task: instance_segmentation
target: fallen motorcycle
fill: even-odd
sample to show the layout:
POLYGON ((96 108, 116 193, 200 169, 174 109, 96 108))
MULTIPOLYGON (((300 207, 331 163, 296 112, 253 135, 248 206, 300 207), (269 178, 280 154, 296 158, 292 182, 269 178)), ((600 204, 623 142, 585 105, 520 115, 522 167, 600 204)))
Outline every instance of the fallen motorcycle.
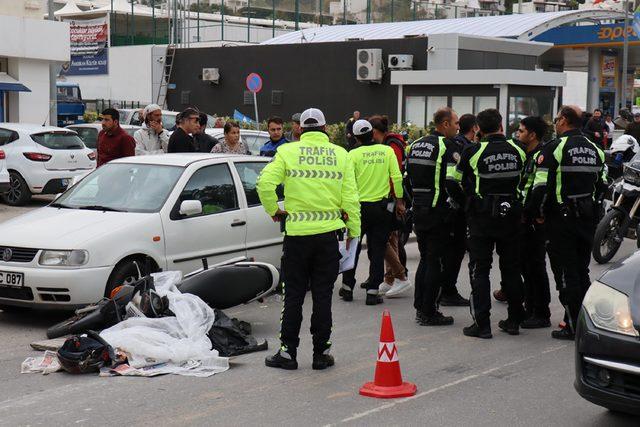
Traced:
MULTIPOLYGON (((182 293, 190 293, 199 297, 212 308, 224 309, 258 300, 272 292, 279 283, 279 274, 277 269, 270 264, 255 262, 237 262, 230 264, 218 264, 209 268, 205 258, 203 268, 187 275, 177 286, 182 293)), ((129 285, 124 285, 115 289, 111 296, 88 306, 76 310, 74 316, 48 328, 47 337, 51 339, 70 334, 80 334, 90 330, 100 330, 112 326, 130 316, 160 317, 171 314, 167 302, 154 291, 153 276, 148 275, 129 285)))

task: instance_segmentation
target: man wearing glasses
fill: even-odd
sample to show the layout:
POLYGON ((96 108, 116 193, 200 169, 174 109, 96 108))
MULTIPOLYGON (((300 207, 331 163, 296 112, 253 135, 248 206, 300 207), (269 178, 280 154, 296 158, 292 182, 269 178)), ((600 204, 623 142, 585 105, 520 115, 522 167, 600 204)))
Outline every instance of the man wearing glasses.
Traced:
POLYGON ((177 127, 169 139, 167 153, 181 153, 196 152, 195 142, 192 135, 198 132, 200 128, 200 112, 194 108, 189 107, 179 114, 176 119, 177 127))
POLYGON ((606 170, 604 164, 604 152, 581 132, 581 110, 575 106, 563 106, 554 121, 557 138, 545 145, 537 159, 537 168, 526 210, 529 217, 538 218, 544 213, 549 240, 548 250, 559 298, 565 309, 566 326, 551 333, 554 339, 574 340, 575 328, 582 301, 590 284, 589 267, 592 245, 597 222, 597 207, 596 202, 606 191, 606 170))

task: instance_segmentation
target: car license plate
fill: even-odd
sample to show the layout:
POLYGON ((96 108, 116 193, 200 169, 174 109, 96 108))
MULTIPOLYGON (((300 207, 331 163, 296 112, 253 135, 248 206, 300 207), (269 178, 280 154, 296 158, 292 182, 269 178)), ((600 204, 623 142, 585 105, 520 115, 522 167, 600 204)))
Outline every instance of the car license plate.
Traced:
POLYGON ((22 273, 8 272, 4 271, 0 271, 0 286, 9 286, 20 287, 24 286, 24 274, 22 273))

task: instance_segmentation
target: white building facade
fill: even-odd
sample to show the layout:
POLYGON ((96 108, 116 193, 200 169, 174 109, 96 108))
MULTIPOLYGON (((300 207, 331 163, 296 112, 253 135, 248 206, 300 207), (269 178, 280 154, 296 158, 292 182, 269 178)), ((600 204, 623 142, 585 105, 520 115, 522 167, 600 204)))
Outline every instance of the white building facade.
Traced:
POLYGON ((0 75, 0 122, 4 121, 42 124, 56 121, 56 112, 50 111, 50 91, 49 68, 50 63, 61 64, 69 60, 69 24, 42 20, 43 12, 42 2, 35 0, 9 0, 0 2, 0 75))

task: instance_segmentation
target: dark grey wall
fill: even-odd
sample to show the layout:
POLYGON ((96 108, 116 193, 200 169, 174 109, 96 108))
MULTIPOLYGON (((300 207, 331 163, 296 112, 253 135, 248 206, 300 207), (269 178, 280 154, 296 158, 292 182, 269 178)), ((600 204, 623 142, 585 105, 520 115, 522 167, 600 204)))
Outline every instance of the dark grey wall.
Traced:
POLYGON ((507 69, 534 70, 537 60, 536 56, 512 54, 491 52, 466 50, 462 49, 458 51, 458 67, 460 70, 479 69, 507 69))
POLYGON ((389 85, 390 71, 385 72, 382 84, 359 83, 356 79, 356 50, 364 48, 381 48, 386 69, 388 54, 414 54, 414 69, 426 69, 426 37, 396 40, 353 41, 332 43, 312 43, 289 45, 272 45, 185 49, 178 50, 174 59, 171 82, 176 84, 176 88, 168 91, 168 104, 170 109, 179 111, 191 104, 210 114, 232 115, 234 109, 254 118, 254 105, 244 105, 245 77, 253 71, 262 75, 264 83, 263 89, 258 95, 259 117, 264 119, 271 115, 279 115, 288 120, 292 114, 312 106, 322 109, 329 123, 344 121, 355 110, 360 110, 365 116, 377 113, 386 114, 395 122, 397 110, 397 86, 389 85), (201 81, 202 68, 220 68, 220 82, 217 86, 201 81), (272 105, 272 91, 282 91, 282 105, 272 105))

